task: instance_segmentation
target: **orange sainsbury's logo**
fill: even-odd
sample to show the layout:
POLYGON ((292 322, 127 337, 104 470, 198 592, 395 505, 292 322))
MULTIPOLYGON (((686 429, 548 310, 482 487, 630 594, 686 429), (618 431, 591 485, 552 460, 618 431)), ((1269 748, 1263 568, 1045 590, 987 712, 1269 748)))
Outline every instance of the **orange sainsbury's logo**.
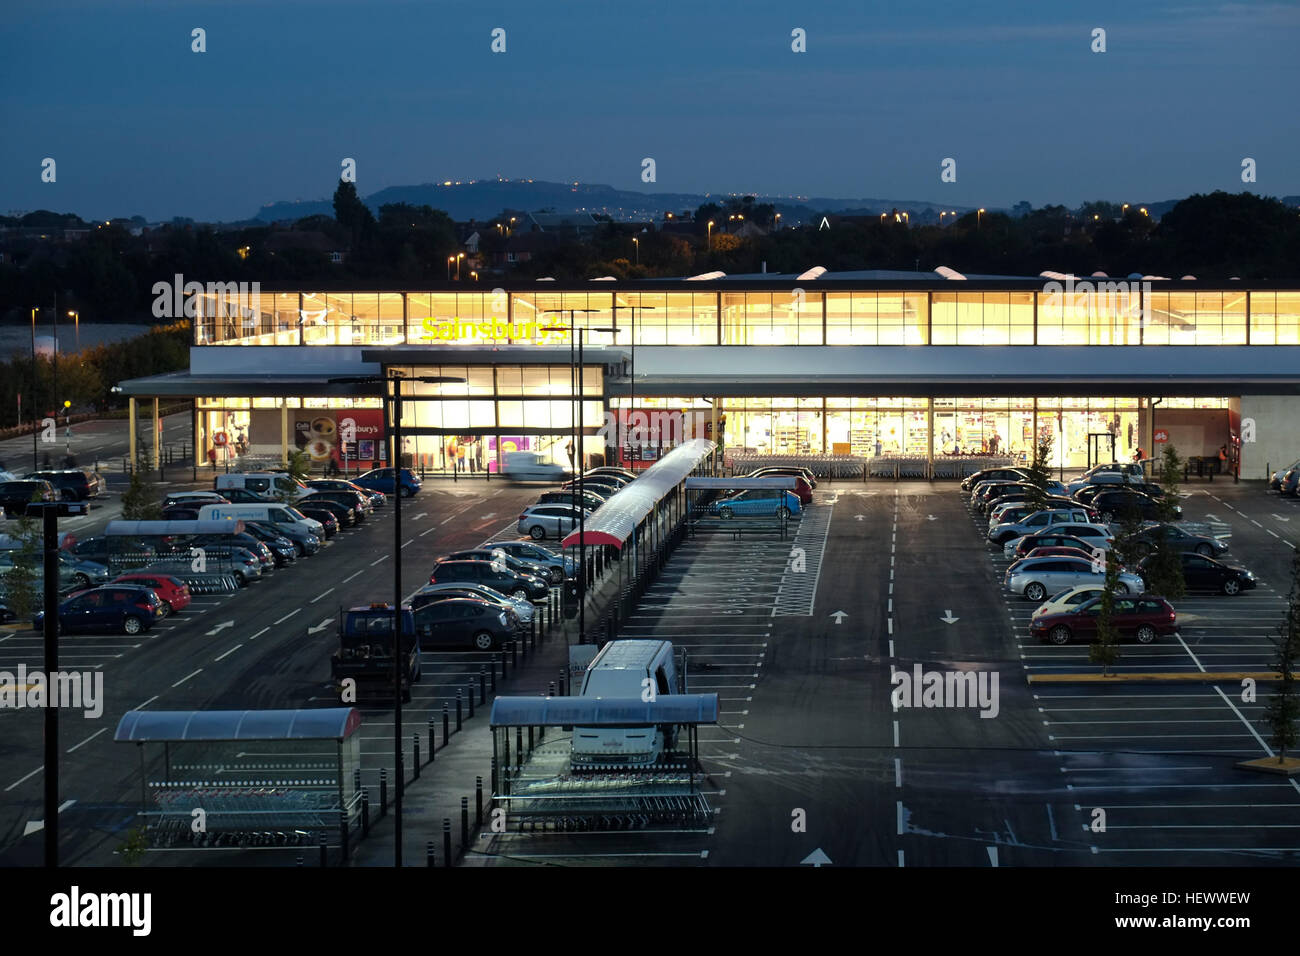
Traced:
POLYGON ((469 321, 454 317, 449 320, 440 320, 434 317, 427 317, 422 320, 423 333, 421 339, 428 342, 494 341, 530 342, 538 344, 567 341, 568 331, 547 330, 536 320, 525 323, 505 322, 498 319, 483 321, 469 321))

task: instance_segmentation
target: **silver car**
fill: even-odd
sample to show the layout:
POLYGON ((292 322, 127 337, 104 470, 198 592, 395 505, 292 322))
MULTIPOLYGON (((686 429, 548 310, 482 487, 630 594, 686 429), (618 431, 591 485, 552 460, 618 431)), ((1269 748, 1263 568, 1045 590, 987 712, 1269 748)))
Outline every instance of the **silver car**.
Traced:
MULTIPOLYGON (((1108 526, 1090 523, 1065 522, 1051 525, 1049 529, 1051 533, 1070 536, 1078 539, 1093 548, 1104 552, 1110 550, 1114 542, 1113 535, 1108 526)), ((1025 535, 1008 540, 1003 547, 1003 556, 1009 559, 1015 555, 1025 535)))
POLYGON ((542 540, 548 538, 560 538, 576 529, 579 524, 579 510, 570 505, 556 504, 543 504, 527 507, 519 517, 518 524, 518 532, 522 535, 527 535, 534 540, 542 540))
POLYGON ((513 609, 522 624, 527 624, 532 621, 537 611, 537 607, 528 600, 511 597, 487 586, 468 582, 424 585, 412 598, 412 606, 418 607, 431 602, 429 596, 445 596, 449 598, 465 597, 483 600, 501 607, 513 609))
POLYGON ((1016 522, 1008 522, 997 525, 989 530, 987 536, 989 541, 996 544, 1005 544, 1009 539, 1021 537, 1041 531, 1060 523, 1072 522, 1083 524, 1089 523, 1089 516, 1087 510, 1081 507, 1076 509, 1067 508, 1043 510, 1027 516, 1016 522))
MULTIPOLYGON (((1105 580, 1105 569, 1093 562, 1078 558, 1058 556, 1027 559, 1012 571, 1010 568, 1004 578, 1004 588, 1035 602, 1041 602, 1049 595, 1066 589, 1085 585, 1100 586, 1105 580)), ((1145 588, 1142 578, 1128 571, 1120 571, 1116 594, 1141 594, 1145 588)))

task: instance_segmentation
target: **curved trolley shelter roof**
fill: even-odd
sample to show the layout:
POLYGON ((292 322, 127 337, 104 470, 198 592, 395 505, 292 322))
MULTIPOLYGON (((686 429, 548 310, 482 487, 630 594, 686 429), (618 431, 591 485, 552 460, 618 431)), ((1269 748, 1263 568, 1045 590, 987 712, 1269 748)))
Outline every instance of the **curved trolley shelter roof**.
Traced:
POLYGON ((122 716, 115 733, 115 742, 237 741, 242 740, 343 740, 352 735, 361 724, 361 713, 355 707, 306 709, 203 711, 129 711, 122 716))
POLYGON ((610 545, 620 549, 631 536, 637 526, 673 488, 684 481, 690 474, 717 446, 711 440, 696 438, 682 443, 615 494, 590 518, 585 521, 585 532, 574 531, 563 539, 562 548, 585 545, 610 545))

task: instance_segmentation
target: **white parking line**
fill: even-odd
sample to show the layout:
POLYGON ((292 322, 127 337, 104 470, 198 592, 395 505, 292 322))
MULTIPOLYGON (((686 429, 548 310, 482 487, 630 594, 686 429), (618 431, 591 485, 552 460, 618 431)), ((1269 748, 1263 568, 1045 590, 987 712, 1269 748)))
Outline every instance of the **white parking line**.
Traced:
POLYGON ((309 601, 309 604, 314 603, 322 599, 334 591, 335 587, 331 587, 314 598, 309 601))
POLYGON ((292 611, 273 622, 273 626, 278 625, 282 623, 302 610, 302 607, 298 607, 292 611))
POLYGON ((236 650, 243 646, 242 644, 238 644, 233 647, 219 656, 213 659, 216 661, 220 661, 231 654, 236 650))
POLYGON ((171 685, 174 688, 187 681, 191 678, 202 672, 203 668, 200 668, 179 680, 171 685))
POLYGON ((97 737, 101 734, 105 733, 109 728, 105 727, 85 739, 79 743, 68 749, 65 753, 71 753, 97 737))

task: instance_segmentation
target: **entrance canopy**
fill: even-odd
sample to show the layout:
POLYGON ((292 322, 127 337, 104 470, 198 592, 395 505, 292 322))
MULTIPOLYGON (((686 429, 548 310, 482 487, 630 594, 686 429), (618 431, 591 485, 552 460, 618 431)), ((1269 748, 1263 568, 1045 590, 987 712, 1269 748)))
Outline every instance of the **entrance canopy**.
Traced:
POLYGON ((666 694, 648 702, 638 698, 562 697, 499 697, 494 701, 490 718, 490 727, 580 726, 585 727, 641 726, 660 724, 715 724, 718 717, 718 697, 716 693, 704 694, 666 694))
POLYGON ((711 440, 697 438, 682 443, 607 500, 585 523, 585 533, 575 530, 562 540, 563 548, 585 545, 608 545, 621 549, 643 519, 677 486, 687 479, 693 470, 717 448, 711 440))

